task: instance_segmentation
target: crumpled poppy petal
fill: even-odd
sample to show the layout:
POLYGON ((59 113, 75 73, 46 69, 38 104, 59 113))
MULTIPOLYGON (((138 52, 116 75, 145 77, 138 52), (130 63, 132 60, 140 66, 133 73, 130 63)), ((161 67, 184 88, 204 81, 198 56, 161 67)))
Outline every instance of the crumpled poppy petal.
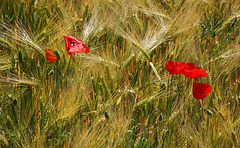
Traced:
POLYGON ((63 36, 65 39, 65 45, 67 50, 70 56, 72 53, 83 52, 88 53, 89 51, 88 47, 87 46, 83 44, 83 41, 75 37, 71 36, 63 36))
POLYGON ((212 90, 212 88, 209 84, 203 83, 199 83, 193 82, 193 96, 197 99, 202 99, 206 97, 212 90))
POLYGON ((51 61, 55 61, 57 59, 56 55, 55 55, 53 50, 51 49, 45 49, 46 56, 47 60, 51 61))
POLYGON ((170 74, 180 74, 185 68, 185 62, 179 61, 181 62, 176 61, 172 61, 170 60, 166 62, 165 65, 168 70, 170 74))
POLYGON ((201 76, 206 77, 204 76, 208 76, 207 75, 206 71, 197 66, 193 63, 189 62, 190 63, 186 63, 185 67, 182 73, 187 77, 196 78, 197 78, 201 76))

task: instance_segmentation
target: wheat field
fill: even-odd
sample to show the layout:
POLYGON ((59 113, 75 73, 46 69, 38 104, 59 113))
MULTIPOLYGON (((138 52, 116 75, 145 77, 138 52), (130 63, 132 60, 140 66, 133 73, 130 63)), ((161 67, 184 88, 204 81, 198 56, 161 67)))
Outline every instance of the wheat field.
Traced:
POLYGON ((136 148, 155 147, 210 147, 240 147, 240 78, 240 0, 102 0, 0 0, 0 6, 0 146, 4 148, 22 147, 31 148, 59 147, 78 148, 111 148, 132 147, 136 148), (164 64, 170 60, 177 61, 192 62, 206 71, 208 76, 192 79, 183 75, 170 74, 164 64), (66 49, 63 36, 73 36, 83 41, 90 51, 86 53, 74 53, 70 56, 66 49), (193 82, 207 83, 212 87, 212 91, 204 98, 199 100, 193 97, 193 82), (58 59, 54 61, 48 61, 44 49, 52 49, 58 59))

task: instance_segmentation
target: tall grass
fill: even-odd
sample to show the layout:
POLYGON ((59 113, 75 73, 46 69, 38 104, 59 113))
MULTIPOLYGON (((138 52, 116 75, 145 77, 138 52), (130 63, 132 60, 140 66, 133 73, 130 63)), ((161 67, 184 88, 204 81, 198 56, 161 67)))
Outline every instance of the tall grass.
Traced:
POLYGON ((191 0, 169 1, 143 0, 139 1, 135 0, 44 0, 16 1, 2 0, 0 4, 0 35, 0 143, 1 147, 240 147, 240 116, 239 111, 240 89, 239 85, 240 65, 239 29, 240 5, 239 0, 221 1, 207 0, 203 1, 191 0), (164 65, 167 60, 193 62, 208 72, 207 77, 198 78, 194 81, 208 83, 213 89, 209 95, 201 101, 193 98, 192 89, 193 80, 181 75, 170 75, 164 65), (90 50, 89 54, 81 53, 73 54, 69 56, 65 48, 63 35, 71 35, 83 40, 90 50), (47 48, 53 49, 59 58, 53 62, 47 60, 43 51, 47 48))

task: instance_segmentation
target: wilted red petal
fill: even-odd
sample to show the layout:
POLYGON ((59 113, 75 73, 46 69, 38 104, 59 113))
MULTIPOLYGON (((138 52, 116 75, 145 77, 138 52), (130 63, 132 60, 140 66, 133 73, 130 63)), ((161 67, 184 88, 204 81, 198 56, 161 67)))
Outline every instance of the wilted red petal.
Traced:
POLYGON ((33 87, 31 85, 27 85, 27 89, 29 89, 33 87))
POLYGON ((193 82, 193 96, 197 99, 202 99, 206 97, 212 90, 212 87, 209 85, 205 83, 199 83, 193 82))
POLYGON ((55 61, 57 59, 56 55, 55 55, 53 50, 51 49, 45 49, 46 56, 47 60, 51 61, 55 61))
POLYGON ((170 74, 179 74, 184 70, 185 66, 185 62, 179 61, 181 62, 176 61, 172 61, 170 60, 166 62, 165 65, 168 70, 170 74))
POLYGON ((197 78, 201 76, 206 77, 204 76, 208 76, 207 75, 206 71, 197 66, 193 63, 189 62, 190 63, 186 63, 185 67, 182 73, 187 77, 196 78, 197 78))
POLYGON ((72 36, 63 36, 65 39, 65 45, 67 50, 70 56, 72 53, 83 52, 88 53, 89 51, 89 50, 86 45, 83 44, 83 41, 72 36))

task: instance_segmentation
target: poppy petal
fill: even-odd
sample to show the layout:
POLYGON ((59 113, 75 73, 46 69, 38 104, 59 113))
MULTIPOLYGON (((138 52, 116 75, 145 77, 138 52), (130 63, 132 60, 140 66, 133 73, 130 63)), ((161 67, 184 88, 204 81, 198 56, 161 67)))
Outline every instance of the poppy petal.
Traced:
POLYGON ((193 82, 193 96, 197 99, 202 99, 206 97, 212 90, 212 88, 209 84, 203 83, 199 83, 193 82))
POLYGON ((185 62, 179 61, 181 62, 176 61, 172 61, 170 60, 166 62, 165 65, 165 66, 168 70, 170 74, 179 74, 184 70, 185 66, 185 62))
POLYGON ((67 50, 70 56, 72 53, 83 52, 88 53, 89 51, 89 50, 86 45, 83 44, 83 41, 75 37, 71 36, 63 36, 65 39, 65 45, 67 50))
POLYGON ((75 46, 70 47, 70 50, 67 52, 72 53, 83 52, 88 53, 89 51, 89 50, 86 45, 85 46, 82 42, 81 44, 79 44, 75 46))
POLYGON ((170 74, 174 73, 173 72, 173 68, 174 62, 170 60, 171 61, 167 61, 165 64, 166 69, 167 68, 170 74))
POLYGON ((207 74, 205 70, 201 69, 193 69, 191 70, 184 70, 183 74, 187 77, 196 78, 200 77, 201 76, 205 77, 206 75, 207 77, 207 74))
POLYGON ((193 63, 189 62, 190 63, 186 63, 185 68, 182 73, 187 77, 196 78, 197 78, 201 76, 206 77, 204 76, 208 76, 207 75, 206 71, 202 69, 193 63))
POLYGON ((46 56, 47 60, 51 61, 55 61, 57 59, 56 55, 55 55, 53 50, 51 49, 45 49, 46 56))

